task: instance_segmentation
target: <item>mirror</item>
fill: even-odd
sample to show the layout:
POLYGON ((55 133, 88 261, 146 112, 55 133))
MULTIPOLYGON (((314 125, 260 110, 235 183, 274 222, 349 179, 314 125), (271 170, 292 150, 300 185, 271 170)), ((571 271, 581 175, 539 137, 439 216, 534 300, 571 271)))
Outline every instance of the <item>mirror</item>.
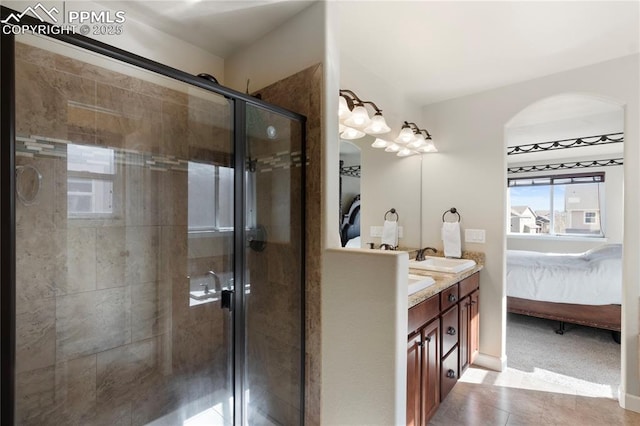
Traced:
POLYGON ((340 150, 341 170, 340 180, 341 184, 340 194, 340 228, 343 247, 352 247, 369 248, 372 242, 377 250, 381 243, 380 235, 375 231, 381 231, 384 221, 385 212, 394 207, 398 213, 399 239, 399 249, 414 249, 421 246, 421 156, 417 155, 402 158, 371 146, 374 140, 371 135, 355 140, 341 140, 340 150), (342 237, 344 229, 351 221, 354 225, 346 227, 354 233, 342 237), (355 238, 355 222, 359 222, 359 239, 355 238), (360 177, 348 176, 359 171, 360 177), (360 193, 360 200, 355 199, 360 193))
POLYGON ((340 144, 340 219, 340 237, 342 247, 347 247, 358 248, 362 247, 361 239, 360 212, 360 201, 361 187, 360 183, 361 175, 361 150, 356 144, 349 141, 342 140, 340 144))

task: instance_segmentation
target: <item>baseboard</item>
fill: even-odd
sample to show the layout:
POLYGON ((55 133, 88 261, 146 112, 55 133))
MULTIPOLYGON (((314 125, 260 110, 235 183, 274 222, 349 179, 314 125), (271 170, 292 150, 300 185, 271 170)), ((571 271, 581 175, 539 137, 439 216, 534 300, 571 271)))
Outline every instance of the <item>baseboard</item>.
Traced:
POLYGON ((632 411, 636 412, 640 412, 640 397, 638 396, 625 393, 619 393, 619 403, 622 408, 632 411))
POLYGON ((477 366, 500 372, 506 370, 507 364, 507 360, 506 355, 504 358, 500 358, 489 355, 483 353, 479 353, 476 358, 473 364, 477 366))

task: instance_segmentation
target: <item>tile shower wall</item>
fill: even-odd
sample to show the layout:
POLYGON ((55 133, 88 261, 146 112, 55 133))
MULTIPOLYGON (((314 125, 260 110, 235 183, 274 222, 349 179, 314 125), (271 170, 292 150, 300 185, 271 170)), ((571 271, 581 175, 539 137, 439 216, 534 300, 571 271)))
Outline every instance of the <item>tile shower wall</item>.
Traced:
POLYGON ((187 159, 225 165, 230 161, 229 107, 223 103, 210 101, 21 43, 17 45, 16 84, 17 165, 34 165, 42 175, 41 187, 33 204, 17 201, 17 292, 16 403, 18 425, 71 424, 139 425, 164 416, 168 425, 183 420, 225 399, 215 396, 228 386, 227 355, 228 323, 221 310, 212 303, 189 307, 189 274, 205 274, 208 268, 229 269, 230 256, 225 254, 224 239, 216 241, 221 246, 201 255, 191 253, 187 230, 187 159), (113 214, 93 218, 71 217, 68 212, 68 175, 67 152, 70 144, 111 148, 117 158, 113 184, 113 214))
MULTIPOLYGON (((273 84, 259 91, 263 100, 307 116, 306 135, 307 164, 306 173, 306 185, 304 189, 306 205, 305 218, 305 236, 306 240, 305 255, 305 402, 304 420, 306 425, 313 426, 320 424, 321 372, 321 328, 320 306, 321 300, 321 270, 322 246, 321 190, 322 174, 322 106, 323 72, 321 64, 317 64, 273 84)), ((278 316, 269 318, 269 324, 278 323, 277 327, 271 331, 264 329, 264 340, 269 341, 272 337, 270 333, 275 333, 274 340, 285 343, 277 347, 263 344, 261 353, 250 355, 272 361, 290 365, 288 371, 294 372, 294 364, 291 357, 295 350, 295 345, 289 336, 294 325, 285 321, 276 321, 278 316)), ((283 288, 292 281, 282 272, 288 270, 277 262, 277 250, 287 250, 282 246, 273 248, 268 254, 273 257, 273 264, 267 255, 263 261, 269 265, 254 266, 260 270, 268 272, 268 288, 273 291, 283 288)), ((278 377, 267 376, 266 380, 279 392, 267 396, 274 407, 282 407, 281 411, 294 410, 283 397, 291 387, 289 377, 282 378, 278 384, 278 377)), ((273 312, 284 312, 293 308, 290 304, 295 303, 290 299, 277 300, 278 308, 273 312)), ((276 226, 284 215, 280 213, 274 213, 276 226)), ((260 333, 258 328, 254 333, 260 333)))

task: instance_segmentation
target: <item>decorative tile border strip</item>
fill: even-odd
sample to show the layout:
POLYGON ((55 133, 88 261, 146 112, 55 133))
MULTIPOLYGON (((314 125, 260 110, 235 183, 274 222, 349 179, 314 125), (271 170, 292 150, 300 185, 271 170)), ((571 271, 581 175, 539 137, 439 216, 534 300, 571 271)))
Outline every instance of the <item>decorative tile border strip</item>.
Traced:
MULTIPOLYGON (((110 149, 114 151, 115 160, 117 164, 132 166, 145 167, 151 170, 162 171, 174 170, 181 171, 187 171, 189 161, 169 155, 152 154, 124 148, 105 147, 96 145, 95 148, 110 149)), ((16 140, 16 155, 23 157, 48 157, 67 158, 67 145, 75 143, 65 140, 38 136, 24 137, 18 136, 16 140)), ((288 152, 284 151, 269 156, 257 159, 257 171, 262 173, 279 169, 288 169, 294 167, 302 167, 301 151, 288 152)), ((229 154, 209 151, 205 157, 203 152, 197 153, 199 158, 201 153, 204 159, 211 156, 210 160, 224 164, 230 164, 229 154)), ((94 145, 83 145, 91 147, 94 145)))

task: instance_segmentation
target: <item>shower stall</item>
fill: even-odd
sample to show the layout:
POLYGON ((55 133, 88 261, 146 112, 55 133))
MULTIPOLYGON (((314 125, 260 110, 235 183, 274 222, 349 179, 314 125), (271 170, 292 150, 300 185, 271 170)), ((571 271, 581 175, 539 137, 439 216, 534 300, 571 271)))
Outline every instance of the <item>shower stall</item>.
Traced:
MULTIPOLYGON (((1 49, 0 183, 1 327, 1 423, 21 425, 238 425, 303 424, 304 405, 304 231, 305 117, 245 94, 78 35, 13 34, 3 29, 1 49)), ((2 20, 12 11, 2 7, 2 20)))

